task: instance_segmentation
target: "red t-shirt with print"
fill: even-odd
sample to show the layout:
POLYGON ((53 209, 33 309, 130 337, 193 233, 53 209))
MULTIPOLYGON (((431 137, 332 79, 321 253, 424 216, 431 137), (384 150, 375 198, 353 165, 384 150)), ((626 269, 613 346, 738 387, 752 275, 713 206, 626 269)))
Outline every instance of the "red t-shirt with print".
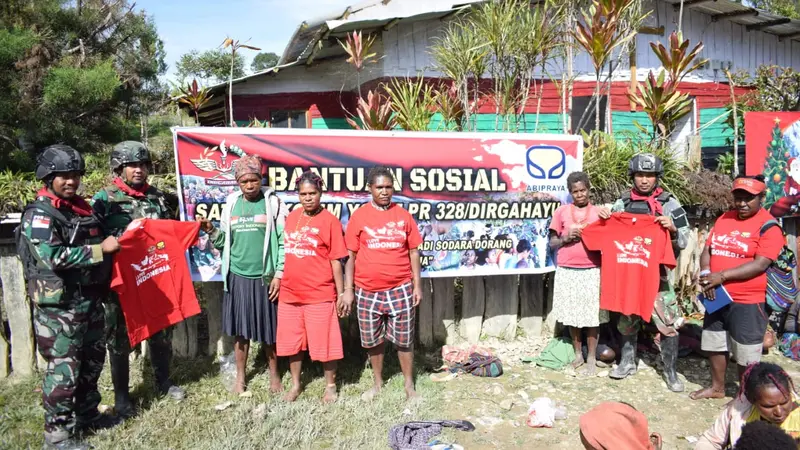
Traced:
POLYGON ((200 222, 182 222, 170 220, 140 219, 132 222, 119 239, 120 251, 114 255, 114 262, 111 288, 118 293, 128 332, 128 336, 132 347, 163 329, 201 312, 192 281, 185 253, 197 241, 200 222))
MULTIPOLYGON (((756 256, 762 256, 774 261, 779 254, 785 242, 781 229, 776 226, 771 227, 762 236, 760 232, 761 228, 767 220, 775 220, 773 216, 762 208, 755 216, 743 220, 739 219, 737 211, 729 211, 718 218, 708 237, 706 244, 710 249, 710 270, 715 273, 740 266, 754 260, 756 256)), ((724 286, 734 302, 746 304, 765 303, 767 280, 764 272, 751 279, 742 281, 725 281, 724 286)))
POLYGON ((283 277, 281 281, 280 301, 288 303, 309 304, 336 301, 336 289, 331 265, 331 261, 343 258, 348 255, 344 240, 343 231, 340 221, 326 209, 311 217, 304 215, 302 208, 297 208, 288 215, 284 232, 285 263, 283 277))
POLYGON ((375 292, 389 290, 411 281, 412 276, 409 255, 409 250, 418 248, 423 241, 415 222, 409 211, 393 203, 388 210, 380 210, 370 203, 366 203, 357 209, 351 216, 347 227, 345 240, 348 249, 357 253, 355 272, 355 284, 365 290, 375 292))
POLYGON ((676 262, 669 232, 653 220, 653 216, 648 216, 625 213, 616 213, 608 219, 592 223, 582 231, 582 240, 587 249, 601 252, 601 281, 600 308, 628 315, 637 315, 647 322, 650 321, 660 284, 660 276, 659 265, 664 265, 674 269, 676 262))

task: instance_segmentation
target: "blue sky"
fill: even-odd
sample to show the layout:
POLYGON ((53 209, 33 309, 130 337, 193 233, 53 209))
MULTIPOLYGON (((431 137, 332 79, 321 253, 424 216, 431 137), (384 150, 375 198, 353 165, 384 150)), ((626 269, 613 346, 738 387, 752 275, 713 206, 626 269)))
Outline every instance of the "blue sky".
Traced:
MULTIPOLYGON (((358 2, 358 0, 225 0, 221 1, 205 0, 136 0, 136 9, 145 11, 154 18, 160 35, 164 42, 167 54, 168 78, 174 73, 175 63, 181 55, 195 49, 201 51, 218 47, 227 36, 244 41, 250 39, 249 44, 280 55, 296 27, 304 20, 308 20, 338 9, 344 10, 347 6, 358 2)), ((244 51, 248 69, 250 60, 256 52, 244 51)))

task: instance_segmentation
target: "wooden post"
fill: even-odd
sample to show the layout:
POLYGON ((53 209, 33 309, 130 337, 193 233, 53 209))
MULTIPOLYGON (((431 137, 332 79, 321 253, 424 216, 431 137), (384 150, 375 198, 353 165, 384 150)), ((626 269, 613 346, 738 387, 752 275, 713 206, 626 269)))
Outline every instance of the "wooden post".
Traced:
POLYGON ((480 339, 483 318, 485 310, 485 278, 480 276, 463 277, 463 287, 462 316, 459 325, 459 333, 461 337, 469 343, 478 343, 480 339))
POLYGON ((187 325, 186 327, 187 320, 182 321, 173 326, 172 343, 173 355, 181 357, 188 357, 188 340, 187 325))
POLYGON ((519 303, 518 277, 513 275, 486 277, 486 305, 482 330, 485 335, 510 340, 516 337, 517 316, 519 303))
MULTIPOLYGON (((7 337, 5 331, 5 327, 0 319, 0 377, 7 377, 10 373, 11 368, 9 364, 9 349, 7 337)), ((2 312, 3 310, 2 303, 0 303, 0 317, 4 316, 2 312)))
POLYGON ((433 332, 434 340, 438 343, 443 343, 452 344, 455 338, 455 299, 454 294, 455 284, 455 278, 448 277, 446 278, 434 278, 433 283, 433 332))
POLYGON ((538 274, 534 275, 521 275, 519 283, 520 305, 520 318, 519 325, 527 336, 541 336, 543 323, 545 297, 544 280, 544 275, 538 274))
POLYGON ((433 346, 434 342, 433 325, 434 316, 433 315, 433 303, 434 301, 432 287, 432 281, 429 277, 422 280, 423 298, 416 312, 417 316, 418 334, 420 343, 424 346, 429 347, 433 346))
POLYGON ((35 367, 35 348, 33 334, 33 324, 30 304, 28 300, 24 278, 22 265, 18 257, 10 247, 0 247, 0 280, 2 278, 3 300, 9 323, 11 338, 11 364, 12 372, 16 375, 30 375, 34 373, 35 367))
POLYGON ((199 314, 186 319, 184 322, 186 323, 187 343, 187 356, 191 358, 195 358, 199 355, 198 348, 199 348, 198 335, 198 323, 200 318, 199 314))
POLYGON ((222 329, 222 307, 223 283, 219 282, 205 282, 199 284, 202 297, 205 305, 208 322, 208 333, 209 339, 207 353, 211 356, 219 356, 226 355, 233 350, 232 338, 223 334, 222 329))
POLYGON ((546 333, 555 338, 557 329, 557 325, 555 316, 549 313, 552 311, 553 305, 554 280, 555 274, 553 273, 548 273, 544 279, 545 285, 545 299, 546 299, 544 308, 545 314, 545 323, 546 333))

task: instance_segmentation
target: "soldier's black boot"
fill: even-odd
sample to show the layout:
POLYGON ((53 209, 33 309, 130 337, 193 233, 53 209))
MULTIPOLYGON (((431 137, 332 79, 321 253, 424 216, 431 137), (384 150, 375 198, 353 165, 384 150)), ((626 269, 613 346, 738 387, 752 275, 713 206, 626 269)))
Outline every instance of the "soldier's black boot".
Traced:
POLYGON ((661 337, 661 356, 663 364, 663 377, 669 390, 673 392, 684 392, 684 384, 678 377, 676 369, 679 349, 679 335, 667 337, 663 335, 661 337))
POLYGON ((42 448, 45 450, 88 450, 92 448, 92 447, 85 443, 73 437, 71 437, 64 440, 54 443, 48 442, 47 438, 46 438, 42 448))
POLYGON ((169 346, 155 345, 151 345, 151 360, 157 388, 160 395, 167 395, 175 400, 183 400, 186 394, 184 389, 173 384, 169 377, 169 369, 171 357, 171 350, 169 346))
POLYGON ((636 373, 637 369, 636 352, 636 348, 638 337, 638 333, 634 333, 633 335, 622 335, 621 359, 619 365, 609 373, 609 377, 615 379, 623 379, 636 373))
POLYGON ((110 354, 111 376, 114 389, 114 395, 115 399, 114 410, 117 416, 123 419, 133 417, 136 413, 134 405, 130 398, 129 389, 129 371, 130 367, 129 356, 127 353, 123 354, 114 354, 110 354))

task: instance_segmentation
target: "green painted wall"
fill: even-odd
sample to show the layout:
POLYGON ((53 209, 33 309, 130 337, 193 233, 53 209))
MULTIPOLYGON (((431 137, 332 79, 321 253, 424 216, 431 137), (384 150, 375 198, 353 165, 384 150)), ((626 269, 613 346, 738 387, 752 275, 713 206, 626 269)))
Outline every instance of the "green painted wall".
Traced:
POLYGON ((642 137, 643 133, 636 125, 637 123, 649 131, 652 126, 651 122, 648 117, 644 112, 632 112, 612 111, 611 117, 612 123, 612 129, 613 135, 617 138, 627 138, 634 135, 642 137))
MULTIPOLYGON (((726 140, 734 136, 733 130, 725 121, 729 112, 724 108, 709 108, 700 110, 700 125, 701 129, 700 133, 702 140, 702 147, 719 147, 731 145, 726 140), (720 118, 714 122, 719 116, 720 118)), ((744 142, 740 142, 740 145, 744 145, 744 142)))
MULTIPOLYGON (((526 114, 524 118, 524 122, 521 122, 519 131, 524 132, 555 133, 562 134, 561 116, 558 114, 540 114, 539 117, 538 129, 536 126, 536 114, 526 114)), ((314 118, 312 121, 312 128, 317 129, 351 129, 344 118, 314 118)), ((477 131, 482 132, 491 132, 495 130, 495 114, 479 114, 477 118, 477 131)), ((441 115, 438 113, 433 116, 428 130, 435 131, 439 131, 443 130, 441 115)), ((502 120, 499 125, 502 129, 502 120)))

